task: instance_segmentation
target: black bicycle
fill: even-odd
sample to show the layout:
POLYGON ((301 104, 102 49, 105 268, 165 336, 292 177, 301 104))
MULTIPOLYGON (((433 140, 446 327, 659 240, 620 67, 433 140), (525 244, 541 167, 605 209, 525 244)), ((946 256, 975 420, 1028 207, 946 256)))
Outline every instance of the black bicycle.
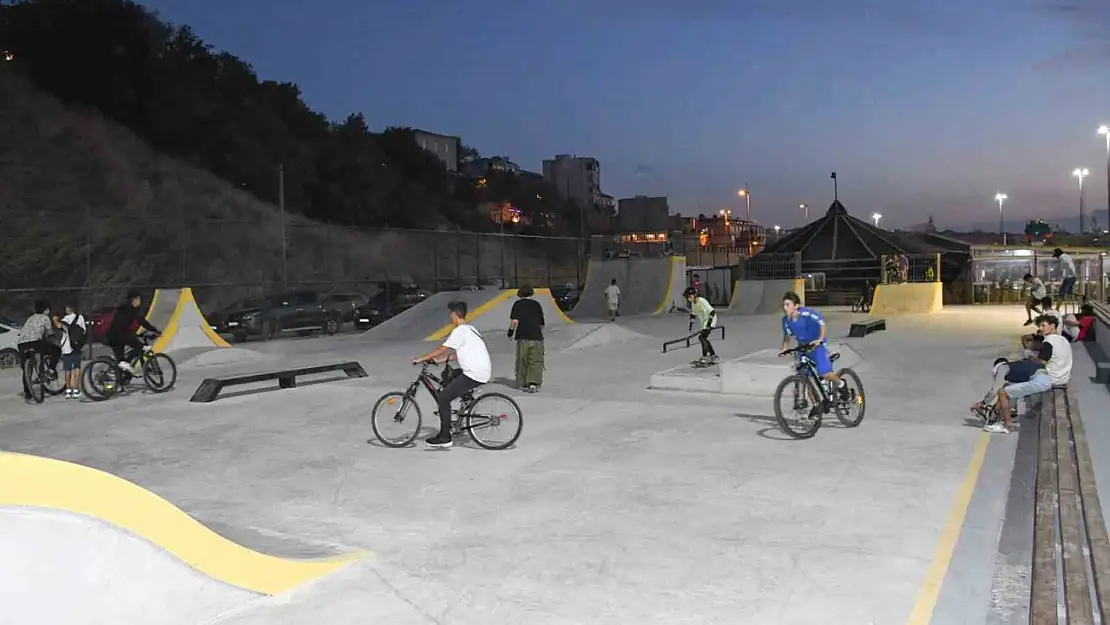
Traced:
POLYGON ((866 296, 862 295, 852 304, 852 312, 856 313, 858 312, 862 312, 866 313, 870 311, 872 299, 871 295, 866 296))
MULTIPOLYGON (((82 371, 81 382, 85 395, 94 401, 104 401, 126 390, 135 376, 128 370, 121 367, 113 356, 105 355, 94 359, 87 364, 82 371)), ((153 345, 158 335, 149 331, 138 335, 144 347, 139 354, 131 354, 131 361, 139 362, 141 367, 141 377, 152 392, 163 393, 172 389, 176 381, 177 373, 176 363, 167 354, 154 352, 153 345)))
POLYGON ((36 403, 43 403, 47 395, 54 396, 60 395, 65 389, 65 378, 58 373, 59 358, 49 358, 37 351, 31 351, 24 359, 22 375, 31 395, 31 399, 36 403))
MULTIPOLYGON (((460 409, 452 409, 452 437, 461 436, 465 431, 481 447, 492 450, 506 449, 514 444, 521 434, 523 419, 521 409, 510 396, 495 392, 486 393, 476 396, 472 390, 460 397, 460 409)), ((421 384, 436 401, 447 377, 449 367, 445 367, 443 375, 439 378, 429 371, 432 363, 424 362, 418 376, 406 390, 389 392, 379 398, 372 409, 372 425, 375 436, 386 446, 397 448, 410 445, 419 435, 422 422, 422 412, 416 400, 416 394, 421 384), (390 431, 397 431, 397 435, 391 435, 390 431)))
MULTIPOLYGON (((865 412, 865 397, 861 380, 851 368, 841 368, 837 373, 846 383, 846 389, 834 389, 830 382, 819 377, 815 363, 809 355, 814 348, 805 344, 785 351, 784 355, 797 354, 796 371, 782 380, 775 392, 775 417, 785 434, 797 439, 805 439, 813 437, 821 426, 823 416, 833 412, 845 427, 856 427, 862 422, 865 412), (791 411, 800 427, 794 428, 785 415, 782 405, 784 396, 792 400, 791 411)), ((840 355, 836 353, 830 355, 830 361, 836 362, 840 355)))

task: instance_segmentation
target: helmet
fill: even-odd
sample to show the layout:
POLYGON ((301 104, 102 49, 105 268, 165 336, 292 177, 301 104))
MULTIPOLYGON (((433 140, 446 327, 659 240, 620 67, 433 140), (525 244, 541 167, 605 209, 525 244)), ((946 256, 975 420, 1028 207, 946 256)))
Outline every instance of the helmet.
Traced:
POLYGON ((696 289, 692 286, 685 289, 684 294, 685 297, 689 297, 693 295, 697 295, 698 293, 697 289, 696 289))

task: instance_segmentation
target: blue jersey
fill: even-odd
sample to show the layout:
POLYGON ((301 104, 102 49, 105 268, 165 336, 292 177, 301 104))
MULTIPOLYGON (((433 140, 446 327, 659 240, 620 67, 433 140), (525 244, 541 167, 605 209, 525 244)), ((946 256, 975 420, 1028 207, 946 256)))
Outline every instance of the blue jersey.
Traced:
POLYGON ((821 335, 821 330, 825 325, 825 321, 820 313, 815 310, 805 307, 799 307, 797 319, 793 319, 789 316, 783 316, 782 326, 784 337, 794 337, 799 344, 807 344, 818 340, 821 335))

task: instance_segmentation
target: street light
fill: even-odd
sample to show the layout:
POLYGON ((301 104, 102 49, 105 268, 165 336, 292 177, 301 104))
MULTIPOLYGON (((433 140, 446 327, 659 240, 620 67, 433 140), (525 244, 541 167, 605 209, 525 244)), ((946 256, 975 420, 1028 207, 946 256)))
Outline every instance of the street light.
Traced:
POLYGON ((725 226, 729 226, 729 218, 731 214, 731 210, 726 209, 722 209, 720 212, 723 218, 725 226))
POLYGON ((998 192, 994 198, 998 202, 1000 219, 999 223, 1000 227, 999 231, 1001 239, 1002 245, 1006 245, 1006 235, 1003 223, 1003 203, 1009 198, 1005 193, 998 192))
POLYGON ((1108 213, 1110 213, 1110 126, 1102 125, 1098 130, 1098 134, 1106 136, 1107 158, 1107 203, 1108 213))
POLYGON ((880 221, 882 217, 882 215, 876 212, 872 214, 872 218, 875 223, 875 227, 879 227, 880 221))
POLYGON ((745 187, 738 190, 737 192, 738 196, 745 198, 746 206, 746 218, 749 223, 751 222, 750 197, 750 192, 747 185, 745 183, 745 187))
POLYGON ((798 206, 804 211, 804 222, 808 225, 809 217, 809 208, 808 204, 803 203, 798 206))
POLYGON ((1080 196, 1079 199, 1079 234, 1081 235, 1085 232, 1084 223, 1084 204, 1083 181, 1089 174, 1089 170, 1085 168, 1076 168, 1072 173, 1073 177, 1078 178, 1080 196))
POLYGON ((776 233, 776 240, 777 242, 780 238, 780 226, 778 225, 774 225, 773 227, 776 233))

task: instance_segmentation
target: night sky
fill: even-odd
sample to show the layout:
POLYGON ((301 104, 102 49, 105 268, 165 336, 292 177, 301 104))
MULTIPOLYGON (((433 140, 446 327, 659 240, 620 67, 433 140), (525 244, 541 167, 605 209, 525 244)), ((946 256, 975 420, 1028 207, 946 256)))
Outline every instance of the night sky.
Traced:
POLYGON ((1106 144, 1094 131, 1110 119, 1110 3, 1093 0, 777 0, 637 0, 499 0, 471 3, 442 0, 152 0, 143 3, 174 24, 188 24, 206 41, 251 63, 262 78, 297 82, 310 106, 335 119, 362 110, 374 130, 400 124, 458 136, 486 155, 508 155, 524 168, 539 171, 541 160, 558 152, 593 156, 602 161, 602 189, 611 195, 658 194, 669 196, 672 210, 690 214, 740 207, 735 189, 750 184, 754 219, 766 224, 797 225, 803 218, 798 203, 809 203, 817 215, 832 201, 831 170, 839 172, 841 201, 859 218, 881 211, 884 227, 910 226, 933 216, 938 227, 997 227, 996 190, 1008 192, 1007 221, 1041 216, 1074 228, 1079 186, 1069 173, 1079 165, 1092 169, 1086 183, 1088 211, 1106 208, 1106 144))

